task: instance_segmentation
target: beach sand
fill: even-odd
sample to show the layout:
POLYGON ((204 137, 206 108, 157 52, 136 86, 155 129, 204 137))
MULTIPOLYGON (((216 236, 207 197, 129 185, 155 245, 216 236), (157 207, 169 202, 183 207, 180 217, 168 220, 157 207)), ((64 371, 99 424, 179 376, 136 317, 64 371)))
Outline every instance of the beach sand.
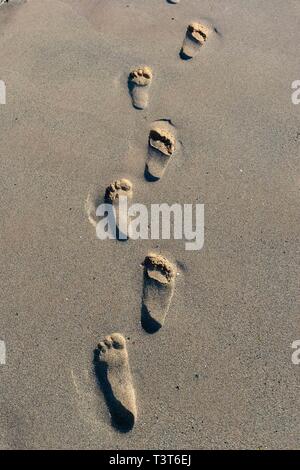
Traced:
POLYGON ((299 239, 299 183, 300 107, 291 103, 291 81, 299 79, 300 7, 299 0, 225 0, 182 0, 176 5, 163 0, 30 0, 22 2, 11 1, 0 6, 0 79, 6 83, 7 103, 1 106, 0 149, 1 168, 0 337, 7 347, 6 365, 0 365, 0 447, 12 449, 160 449, 249 448, 253 449, 300 448, 299 366, 293 365, 291 343, 300 338, 299 311, 296 306, 297 275, 296 252, 299 239), (201 251, 187 251, 183 240, 103 241, 96 238, 95 228, 88 220, 86 199, 103 195, 108 184, 120 178, 128 178, 134 187, 133 199, 150 207, 151 203, 205 204, 205 244, 201 251), (95 376, 94 351, 101 339, 114 332, 122 333, 126 341, 138 412, 136 423, 130 432, 121 432, 111 425, 110 414, 95 376), (150 335, 141 327, 141 306, 143 290, 143 260, 152 251, 165 255, 178 269, 174 294, 162 329, 150 335), (149 131, 153 122, 169 118, 173 124, 182 149, 169 164, 161 180, 149 182, 144 177, 149 131), (127 80, 130 70, 145 64, 153 71, 148 107, 139 111, 132 106, 127 80), (189 22, 206 20, 216 28, 192 60, 182 60, 179 55, 189 22))

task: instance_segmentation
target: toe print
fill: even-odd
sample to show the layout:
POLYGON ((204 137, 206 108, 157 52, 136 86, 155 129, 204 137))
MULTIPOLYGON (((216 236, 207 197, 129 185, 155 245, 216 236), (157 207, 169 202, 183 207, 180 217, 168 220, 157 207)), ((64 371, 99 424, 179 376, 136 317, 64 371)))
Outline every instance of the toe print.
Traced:
POLYGON ((132 196, 132 183, 127 179, 119 179, 121 180, 117 180, 112 183, 106 188, 105 197, 106 202, 114 203, 118 201, 119 197, 122 195, 128 197, 132 196))
POLYGON ((170 156, 174 153, 175 149, 175 139, 174 135, 170 132, 161 128, 162 129, 157 128, 159 129, 153 129, 150 131, 149 138, 149 143, 152 148, 154 148, 158 150, 165 155, 170 156))

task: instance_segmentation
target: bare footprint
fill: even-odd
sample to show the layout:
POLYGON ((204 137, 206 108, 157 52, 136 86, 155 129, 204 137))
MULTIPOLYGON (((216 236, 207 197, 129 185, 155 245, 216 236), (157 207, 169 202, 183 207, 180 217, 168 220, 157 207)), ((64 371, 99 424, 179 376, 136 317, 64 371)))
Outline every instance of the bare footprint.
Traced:
POLYGON ((133 106, 138 109, 143 109, 147 108, 149 101, 149 91, 152 81, 152 72, 151 68, 147 66, 143 66, 132 70, 129 75, 128 81, 128 85, 132 100, 133 106))
POLYGON ((177 271, 175 266, 163 256, 157 254, 151 253, 144 259, 144 281, 142 305, 142 316, 141 320, 143 328, 149 333, 154 333, 163 326, 171 301, 174 292, 175 282, 177 271))
POLYGON ((163 175, 167 167, 170 160, 173 156, 177 149, 176 132, 174 126, 167 121, 156 121, 152 126, 149 133, 148 154, 145 170, 145 175, 146 179, 154 181, 160 179, 163 175))
POLYGON ((125 338, 120 333, 113 333, 112 335, 105 337, 104 341, 100 342, 98 346, 99 350, 98 361, 95 360, 95 371, 106 400, 111 416, 113 425, 122 432, 127 432, 133 428, 137 417, 137 411, 135 393, 133 386, 125 338))
POLYGON ((132 183, 127 179, 121 179, 115 181, 109 185, 106 189, 105 196, 105 202, 113 205, 115 214, 116 232, 116 236, 118 240, 128 240, 128 228, 129 224, 127 208, 122 205, 126 197, 127 204, 132 198, 133 191, 132 190, 132 183))
POLYGON ((204 45, 212 31, 213 31, 213 27, 209 23, 202 21, 201 23, 193 22, 188 25, 185 37, 180 53, 180 57, 185 60, 193 58, 199 51, 202 46, 204 45))

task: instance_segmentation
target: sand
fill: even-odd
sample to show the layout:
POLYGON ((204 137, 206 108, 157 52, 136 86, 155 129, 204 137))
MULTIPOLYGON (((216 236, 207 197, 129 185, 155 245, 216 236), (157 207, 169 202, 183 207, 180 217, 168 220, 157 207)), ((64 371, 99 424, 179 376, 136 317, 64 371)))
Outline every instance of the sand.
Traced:
POLYGON ((6 342, 6 365, 0 365, 0 447, 11 449, 158 449, 249 448, 254 449, 299 448, 299 367, 291 362, 291 342, 300 338, 299 310, 296 306, 297 274, 296 253, 299 236, 298 194, 299 186, 299 107, 291 103, 291 82, 299 78, 300 7, 299 0, 225 0, 182 0, 177 5, 163 0, 33 0, 21 3, 13 0, 0 6, 0 80, 6 81, 7 105, 1 105, 0 151, 1 161, 0 339, 6 342), (87 196, 103 197, 107 185, 121 177, 132 181, 135 201, 142 203, 205 203, 205 244, 201 251, 185 251, 183 240, 100 241, 86 213, 87 196), (112 426, 107 404, 96 379, 93 353, 100 340, 115 331, 125 336, 138 413, 133 429, 125 434, 112 426), (175 290, 164 325, 156 334, 148 334, 141 326, 141 305, 143 289, 143 261, 149 252, 161 253, 178 267, 175 290), (159 180, 151 183, 144 178, 150 123, 170 119, 183 146, 159 180), (153 74, 147 109, 134 109, 128 87, 129 71, 142 65, 150 66, 153 74), (182 60, 179 56, 188 24, 206 20, 216 27, 192 60, 182 60))

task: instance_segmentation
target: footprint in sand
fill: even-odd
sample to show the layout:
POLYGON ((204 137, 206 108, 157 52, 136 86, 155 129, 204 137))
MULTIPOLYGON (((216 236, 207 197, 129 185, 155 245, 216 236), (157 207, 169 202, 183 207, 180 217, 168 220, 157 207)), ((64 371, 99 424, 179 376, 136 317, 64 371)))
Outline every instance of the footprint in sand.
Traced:
POLYGON ((142 304, 142 316, 141 320, 143 328, 149 333, 154 333, 163 326, 171 301, 174 292, 176 275, 177 273, 176 267, 169 261, 161 255, 151 253, 144 259, 144 282, 142 304))
POLYGON ((160 179, 163 175, 171 158, 173 157, 177 148, 176 131, 173 125, 167 121, 156 121, 152 126, 149 133, 148 154, 145 170, 145 177, 147 180, 154 181, 160 179))
POLYGON ((213 27, 209 23, 202 21, 201 23, 193 22, 188 25, 186 33, 180 53, 180 57, 184 60, 187 60, 192 58, 199 52, 200 48, 204 45, 212 31, 213 31, 213 27))
POLYGON ((149 101, 149 91, 152 81, 152 71, 150 67, 146 66, 143 66, 132 70, 129 75, 128 82, 128 87, 131 95, 132 101, 133 106, 138 109, 143 109, 147 108, 149 101))
POLYGON ((115 181, 109 185, 106 189, 105 196, 105 202, 113 205, 114 209, 116 228, 116 238, 119 240, 128 240, 128 228, 130 221, 128 218, 128 213, 126 209, 122 210, 121 204, 120 197, 127 198, 127 204, 132 198, 133 193, 132 189, 133 185, 128 179, 121 179, 115 181))
POLYGON ((135 423, 137 416, 137 411, 135 393, 133 386, 125 338, 120 333, 113 333, 112 335, 105 337, 104 341, 101 341, 98 346, 98 361, 95 359, 95 369, 96 375, 106 400, 111 416, 113 425, 121 431, 126 432, 132 429, 135 423))

